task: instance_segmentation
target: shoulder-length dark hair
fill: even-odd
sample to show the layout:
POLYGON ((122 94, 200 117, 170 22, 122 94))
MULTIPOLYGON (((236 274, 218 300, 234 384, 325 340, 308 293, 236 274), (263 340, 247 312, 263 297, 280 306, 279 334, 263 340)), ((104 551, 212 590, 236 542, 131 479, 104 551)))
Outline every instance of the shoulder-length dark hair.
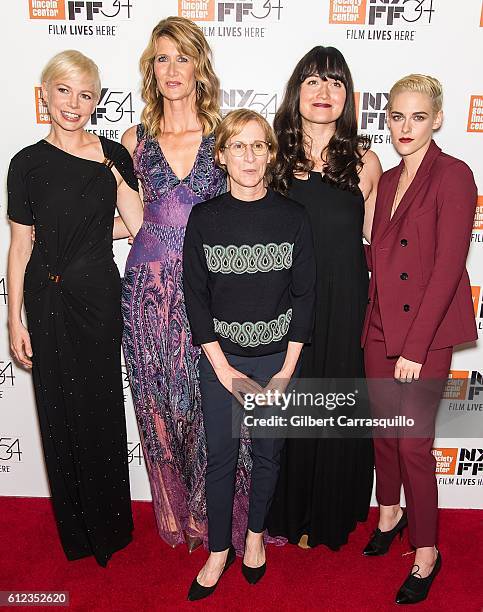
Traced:
POLYGON ((370 146, 370 140, 366 137, 358 135, 353 83, 349 68, 341 52, 333 47, 316 46, 305 55, 297 64, 287 84, 284 97, 274 119, 274 127, 278 140, 279 149, 274 169, 272 186, 277 190, 286 194, 290 187, 295 172, 308 172, 314 168, 314 162, 308 158, 304 146, 307 136, 303 131, 302 120, 299 109, 300 86, 307 77, 317 75, 324 80, 331 78, 344 84, 346 92, 346 99, 343 111, 336 123, 336 130, 323 153, 326 160, 324 167, 324 180, 341 189, 357 193, 359 181, 358 172, 363 165, 362 156, 370 146))

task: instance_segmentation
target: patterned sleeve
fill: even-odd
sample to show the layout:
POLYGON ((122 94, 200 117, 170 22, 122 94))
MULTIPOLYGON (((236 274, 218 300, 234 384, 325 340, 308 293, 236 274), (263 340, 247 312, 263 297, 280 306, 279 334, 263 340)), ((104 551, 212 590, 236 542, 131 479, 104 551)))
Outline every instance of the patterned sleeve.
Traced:
POLYGON ((18 154, 11 160, 9 168, 7 180, 8 202, 8 216, 10 220, 23 225, 34 225, 34 219, 30 203, 25 177, 25 173, 18 154))
POLYGON ((212 197, 216 197, 216 196, 224 194, 227 190, 227 176, 225 172, 219 168, 215 168, 215 173, 213 183, 212 197))
POLYGON ((214 159, 214 153, 215 137, 214 134, 208 137, 209 148, 208 150, 210 158, 210 164, 213 163, 213 177, 209 191, 211 191, 206 199, 210 199, 227 192, 227 175, 225 171, 217 165, 214 159))

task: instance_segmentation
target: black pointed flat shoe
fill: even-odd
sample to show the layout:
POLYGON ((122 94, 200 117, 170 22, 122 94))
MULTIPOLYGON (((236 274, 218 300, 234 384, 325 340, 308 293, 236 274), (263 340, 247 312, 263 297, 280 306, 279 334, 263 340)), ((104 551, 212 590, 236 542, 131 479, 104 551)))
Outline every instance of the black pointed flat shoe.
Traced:
POLYGON ((425 600, 429 593, 432 583, 439 572, 441 568, 442 560, 440 552, 438 552, 435 564, 430 574, 426 578, 421 578, 419 574, 419 566, 415 565, 416 570, 411 572, 399 590, 396 596, 396 604, 414 604, 425 600))
POLYGON ((364 556, 379 556, 387 553, 392 542, 398 533, 401 539, 402 538, 403 532, 408 523, 406 510, 403 510, 403 514, 393 529, 389 531, 382 531, 378 528, 374 531, 370 540, 363 551, 364 556))
POLYGON ((242 562, 242 573, 248 583, 252 584, 256 584, 264 575, 266 571, 266 561, 259 567, 253 568, 246 565, 242 562))
POLYGON ((233 545, 230 545, 227 557, 224 568, 217 581, 213 586, 207 587, 200 585, 197 580, 197 577, 194 579, 189 590, 188 596, 188 600, 194 601, 206 598, 214 592, 218 584, 220 579, 226 571, 234 562, 236 558, 236 553, 233 545))

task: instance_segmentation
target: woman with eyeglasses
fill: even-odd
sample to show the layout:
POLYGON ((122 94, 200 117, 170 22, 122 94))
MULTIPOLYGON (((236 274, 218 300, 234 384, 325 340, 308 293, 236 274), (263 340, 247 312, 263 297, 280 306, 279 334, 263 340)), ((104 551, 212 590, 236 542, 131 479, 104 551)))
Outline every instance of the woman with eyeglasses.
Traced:
MULTIPOLYGON (((315 261, 308 217, 303 207, 267 188, 268 176, 276 155, 275 137, 271 128, 264 118, 251 110, 241 109, 228 114, 217 129, 214 158, 227 171, 231 191, 194 207, 189 218, 185 236, 183 261, 185 298, 194 344, 201 345, 203 352, 200 362, 200 380, 203 416, 207 440, 206 491, 210 556, 190 587, 189 600, 203 599, 213 592, 221 575, 235 561, 235 551, 231 542, 231 523, 239 441, 235 429, 239 412, 232 407, 233 397, 243 402, 243 393, 259 393, 276 388, 282 392, 297 370, 299 357, 304 343, 310 339, 313 322, 315 294, 315 261)), ((264 575, 266 567, 263 540, 266 518, 278 477, 280 454, 284 441, 275 437, 270 439, 252 436, 252 466, 248 524, 242 571, 247 581, 254 584, 264 575)))

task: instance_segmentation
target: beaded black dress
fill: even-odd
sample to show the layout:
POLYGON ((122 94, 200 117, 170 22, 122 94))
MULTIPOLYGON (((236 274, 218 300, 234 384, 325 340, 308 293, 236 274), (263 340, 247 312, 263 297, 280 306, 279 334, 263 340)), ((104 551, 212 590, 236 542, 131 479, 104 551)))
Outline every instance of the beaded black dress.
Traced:
MULTIPOLYGON (((358 381, 364 377, 364 363, 360 340, 368 294, 368 273, 362 241, 364 214, 364 200, 361 192, 354 193, 334 187, 325 182, 319 172, 310 172, 307 180, 294 179, 288 196, 304 205, 311 220, 317 269, 315 325, 311 344, 304 347, 300 377, 308 379, 354 379, 358 381)), ((269 533, 274 536, 285 536, 295 545, 305 533, 308 537, 308 545, 312 547, 323 544, 335 550, 347 542, 349 534, 359 522, 367 519, 373 480, 373 455, 372 440, 368 437, 318 439, 287 439, 281 463, 280 477, 268 520, 269 533)))
POLYGON ((43 140, 20 151, 11 161, 8 177, 8 216, 12 221, 25 225, 35 225, 35 241, 24 279, 24 300, 33 352, 33 378, 42 442, 56 520, 63 548, 68 560, 94 555, 99 564, 105 566, 111 555, 129 543, 133 527, 130 500, 126 429, 122 386, 120 352, 122 325, 120 302, 121 287, 119 273, 113 258, 112 243, 113 220, 117 196, 117 183, 111 168, 113 164, 131 188, 138 189, 129 153, 119 143, 100 137, 105 159, 103 163, 73 156, 43 140))

